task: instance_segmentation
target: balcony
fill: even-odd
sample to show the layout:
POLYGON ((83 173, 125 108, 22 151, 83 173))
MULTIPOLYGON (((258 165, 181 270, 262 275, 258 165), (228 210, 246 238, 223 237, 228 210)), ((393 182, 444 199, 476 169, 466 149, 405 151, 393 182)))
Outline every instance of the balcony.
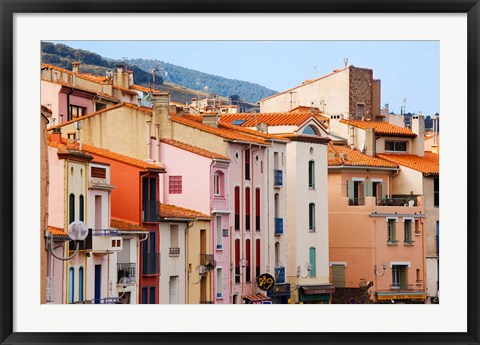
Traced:
POLYGON ((160 275, 160 253, 149 253, 142 256, 143 260, 142 265, 142 274, 145 275, 160 275))
POLYGON ((274 169, 274 185, 275 187, 279 187, 283 186, 283 171, 279 169, 274 169))
POLYGON ((276 268, 275 269, 275 283, 285 283, 285 267, 278 267, 276 268))
POLYGON ((126 277, 130 279, 130 281, 135 280, 136 276, 136 263, 117 263, 117 283, 119 283, 121 278, 126 277))
POLYGON ((216 262, 214 259, 214 255, 212 254, 200 254, 200 265, 204 266, 207 272, 208 271, 212 271, 216 266, 216 262))
POLYGON ((283 218, 274 218, 275 224, 275 235, 282 235, 283 233, 283 218))
POLYGON ((144 201, 142 216, 142 221, 145 222, 160 222, 160 202, 156 201, 144 201))
POLYGON ((397 290, 395 291, 402 290, 413 290, 414 288, 414 284, 408 284, 400 282, 401 283, 394 283, 390 285, 390 289, 393 290, 397 290))
POLYGON ((349 198, 349 206, 364 206, 365 204, 365 198, 349 198))
POLYGON ((417 196, 413 195, 396 195, 398 196, 394 196, 391 198, 376 198, 376 205, 379 206, 399 206, 414 207, 418 206, 418 203, 417 196))
POLYGON ((169 256, 172 257, 179 257, 180 255, 180 248, 176 247, 170 247, 169 250, 169 256))

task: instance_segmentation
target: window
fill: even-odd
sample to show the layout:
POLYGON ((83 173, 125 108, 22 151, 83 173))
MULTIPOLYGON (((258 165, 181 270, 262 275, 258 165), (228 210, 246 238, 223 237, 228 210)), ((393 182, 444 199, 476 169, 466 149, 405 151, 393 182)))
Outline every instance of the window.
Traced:
POLYGON ((224 177, 223 173, 219 172, 216 172, 214 175, 214 195, 217 196, 222 196, 224 195, 223 188, 224 190, 223 183, 224 183, 223 180, 224 180, 223 175, 224 177))
POLYGON ((302 134, 311 135, 318 135, 318 131, 314 126, 310 125, 309 125, 305 127, 305 128, 302 132, 302 134))
POLYGON ((315 205, 314 203, 310 203, 309 206, 309 231, 315 231, 315 205))
POLYGON ((142 180, 142 199, 143 217, 143 221, 148 222, 157 222, 157 207, 156 209, 157 202, 157 188, 158 182, 157 178, 144 177, 142 180))
POLYGON ((84 269, 85 268, 81 267, 79 269, 79 301, 83 301, 84 299, 84 269))
POLYGON ((156 304, 156 292, 155 294, 156 289, 155 286, 151 286, 150 289, 150 302, 148 303, 152 304, 156 304))
POLYGON ((102 196, 100 195, 95 195, 95 229, 102 229, 102 196))
POLYGON ((175 256, 179 256, 180 254, 179 241, 179 226, 177 225, 170 225, 170 245, 169 256, 173 257, 175 256))
POLYGON ((383 186, 382 182, 377 181, 373 181, 372 184, 372 196, 376 197, 377 198, 383 198, 383 186))
POLYGON ((87 111, 88 110, 84 107, 79 106, 75 105, 70 105, 68 120, 72 120, 82 116, 86 115, 87 111))
POLYGON ((434 180, 434 207, 439 207, 439 177, 435 177, 434 180))
POLYGON ((334 287, 345 287, 345 265, 333 264, 332 265, 332 285, 334 285, 334 287))
POLYGON ((217 268, 216 291, 216 297, 218 298, 222 298, 223 296, 223 269, 221 268, 217 268))
POLYGON ((104 109, 108 106, 105 103, 95 102, 95 111, 99 111, 104 109))
POLYGON ((79 197, 79 219, 80 221, 84 221, 84 197, 85 196, 81 195, 79 197))
POLYGON ((309 179, 308 178, 309 188, 315 188, 315 163, 312 159, 311 161, 309 161, 308 169, 308 173, 309 179))
POLYGON ((142 287, 142 304, 148 304, 148 287, 142 287))
POLYGON ((235 187, 234 196, 234 209, 235 215, 234 224, 235 230, 239 230, 240 228, 240 187, 235 187))
POLYGON ((221 216, 217 216, 216 219, 216 248, 217 250, 221 250, 223 246, 222 247, 223 242, 222 231, 222 218, 221 216))
POLYGON ((365 111, 365 105, 363 104, 356 104, 356 113, 355 115, 357 119, 362 119, 360 118, 364 117, 365 111))
POLYGON ((69 224, 75 221, 75 196, 72 192, 69 196, 69 224))
POLYGON ((170 276, 169 287, 169 304, 177 304, 179 303, 178 298, 178 283, 179 277, 177 276, 170 276))
POLYGON ((260 272, 261 252, 260 239, 257 239, 255 242, 255 263, 256 263, 255 267, 256 277, 260 276, 261 273, 260 272))
POLYGON ((413 244, 412 233, 412 220, 410 219, 404 219, 404 243, 407 244, 413 244))
POLYGON ((390 244, 395 244, 399 241, 396 240, 396 219, 387 219, 388 236, 387 243, 390 244))
POLYGON ((245 180, 250 180, 250 149, 246 149, 244 153, 244 162, 245 176, 245 180))
POLYGON ((100 178, 105 179, 106 177, 106 170, 105 168, 95 167, 92 166, 91 169, 91 177, 94 178, 100 178))
POLYGON ((420 285, 423 280, 421 276, 421 273, 420 269, 416 269, 416 284, 420 285))
POLYGON ((245 190, 245 228, 246 230, 250 230, 251 226, 250 221, 250 188, 247 187, 245 190))
POLYGON ((70 267, 69 269, 68 280, 69 285, 68 288, 68 303, 71 304, 75 302, 75 278, 74 276, 75 272, 73 267, 70 267))
POLYGON ((279 267, 280 265, 280 244, 281 243, 277 242, 275 244, 275 267, 279 267))
POLYGON ((240 276, 241 272, 240 263, 240 241, 241 240, 237 239, 235 241, 235 282, 238 283, 240 282, 240 276))
POLYGON ((246 264, 246 282, 251 282, 251 243, 250 239, 247 239, 246 242, 246 247, 245 251, 246 253, 246 257, 245 257, 247 261, 246 264))
POLYGON ((255 229, 258 231, 260 231, 261 225, 260 227, 261 218, 260 209, 261 211, 260 198, 260 188, 256 188, 255 193, 255 229))
POLYGON ((354 180, 352 181, 347 181, 347 193, 349 200, 349 205, 352 206, 361 206, 365 204, 365 198, 364 200, 365 192, 365 184, 363 180, 354 180))
POLYGON ((316 277, 316 250, 314 247, 310 247, 309 250, 309 262, 311 267, 310 274, 311 277, 316 277))
POLYGON ((182 176, 169 176, 169 194, 182 194, 182 176))
POLYGON ((392 288, 397 289, 406 289, 408 285, 407 282, 407 270, 408 266, 406 265, 392 265, 392 288))
POLYGON ((385 151, 404 152, 408 151, 407 150, 407 141, 396 141, 386 140, 385 143, 385 151))

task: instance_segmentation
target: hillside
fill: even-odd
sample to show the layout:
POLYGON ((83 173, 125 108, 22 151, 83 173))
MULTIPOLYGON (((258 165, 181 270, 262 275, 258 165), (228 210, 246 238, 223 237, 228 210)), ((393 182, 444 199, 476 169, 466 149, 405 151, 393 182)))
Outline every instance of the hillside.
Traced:
MULTIPOLYGON (((151 86, 158 90, 169 92, 173 101, 181 103, 190 102, 193 97, 205 97, 212 94, 216 94, 227 100, 230 95, 237 95, 246 102, 254 103, 263 98, 270 96, 276 92, 259 85, 248 82, 225 78, 189 69, 157 60, 149 59, 128 60, 128 68, 134 72, 135 83, 144 86, 151 86), (151 69, 157 69, 155 82, 152 82, 151 69)), ((126 62, 107 58, 86 50, 74 49, 63 44, 55 44, 48 42, 42 42, 41 47, 42 62, 51 64, 71 70, 71 61, 82 61, 81 72, 102 75, 108 71, 114 69, 117 64, 126 62)))

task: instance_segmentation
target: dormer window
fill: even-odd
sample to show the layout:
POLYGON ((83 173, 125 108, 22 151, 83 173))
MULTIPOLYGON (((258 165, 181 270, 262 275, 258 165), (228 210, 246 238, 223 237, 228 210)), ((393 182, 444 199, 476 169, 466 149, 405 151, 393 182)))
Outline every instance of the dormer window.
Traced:
POLYGON ((318 129, 314 126, 313 125, 309 125, 305 127, 305 128, 302 132, 302 134, 311 135, 319 135, 318 129))
POLYGON ((387 140, 385 142, 385 151, 398 152, 407 152, 407 141, 387 140))

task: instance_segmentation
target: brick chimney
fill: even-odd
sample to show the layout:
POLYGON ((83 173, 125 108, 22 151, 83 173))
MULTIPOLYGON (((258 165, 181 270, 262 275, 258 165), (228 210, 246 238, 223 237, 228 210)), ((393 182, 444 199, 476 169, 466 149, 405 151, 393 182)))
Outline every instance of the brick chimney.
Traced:
POLYGON ((72 72, 77 74, 78 73, 80 72, 80 68, 81 62, 79 61, 75 61, 73 62, 72 63, 72 72))
POLYGON ((51 139, 54 142, 61 143, 61 137, 62 139, 61 133, 61 129, 59 128, 55 128, 52 130, 51 139))
POLYGON ((172 134, 171 132, 172 128, 172 124, 170 118, 170 108, 169 104, 170 100, 169 93, 157 91, 153 91, 152 95, 152 99, 153 103, 152 110, 153 114, 152 119, 152 125, 154 129, 156 124, 160 125, 160 138, 171 138, 172 134))
POLYGON ((203 116, 202 123, 209 126, 214 128, 218 128, 219 121, 219 117, 217 113, 205 113, 201 116, 203 116))
POLYGON ((411 118, 411 126, 412 132, 417 135, 412 141, 412 151, 411 149, 412 154, 417 155, 423 157, 424 155, 424 141, 425 127, 424 116, 420 114, 418 115, 413 115, 411 118))
POLYGON ((368 128, 367 130, 366 128, 365 145, 366 151, 365 153, 370 156, 375 157, 376 153, 376 146, 375 133, 375 129, 373 128, 368 128))

